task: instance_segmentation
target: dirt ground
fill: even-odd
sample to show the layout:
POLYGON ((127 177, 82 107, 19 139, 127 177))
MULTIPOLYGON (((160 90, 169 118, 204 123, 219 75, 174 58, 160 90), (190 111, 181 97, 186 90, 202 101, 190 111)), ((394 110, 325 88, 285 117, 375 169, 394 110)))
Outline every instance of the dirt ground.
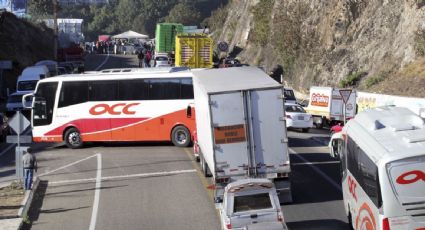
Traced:
POLYGON ((23 188, 21 184, 16 182, 13 182, 12 184, 6 187, 2 188, 0 188, 0 219, 5 218, 17 217, 18 216, 18 212, 21 207, 21 204, 24 198, 24 192, 23 188))

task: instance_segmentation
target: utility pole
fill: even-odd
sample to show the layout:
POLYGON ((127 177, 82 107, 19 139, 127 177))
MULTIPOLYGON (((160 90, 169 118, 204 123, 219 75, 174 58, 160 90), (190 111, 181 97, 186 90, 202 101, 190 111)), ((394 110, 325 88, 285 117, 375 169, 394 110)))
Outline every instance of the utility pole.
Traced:
POLYGON ((53 8, 54 32, 54 56, 53 56, 55 61, 58 61, 57 50, 58 52, 58 24, 57 20, 58 8, 58 1, 56 0, 52 0, 53 2, 53 8))

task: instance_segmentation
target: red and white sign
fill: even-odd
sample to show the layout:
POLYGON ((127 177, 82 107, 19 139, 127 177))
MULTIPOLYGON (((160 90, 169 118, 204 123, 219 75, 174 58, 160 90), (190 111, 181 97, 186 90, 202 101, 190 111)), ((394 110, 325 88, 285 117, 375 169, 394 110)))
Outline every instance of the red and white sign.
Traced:
POLYGON ((339 90, 339 92, 343 100, 344 104, 347 103, 348 100, 351 94, 352 90, 350 89, 343 89, 339 90))
POLYGON ((311 105, 316 106, 324 107, 328 107, 329 105, 329 96, 325 95, 326 94, 313 93, 311 97, 311 105))

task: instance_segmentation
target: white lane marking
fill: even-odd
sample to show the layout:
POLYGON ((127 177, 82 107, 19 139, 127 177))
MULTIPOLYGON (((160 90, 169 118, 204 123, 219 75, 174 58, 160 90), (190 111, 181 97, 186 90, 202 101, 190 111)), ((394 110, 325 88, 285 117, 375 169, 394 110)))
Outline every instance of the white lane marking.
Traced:
POLYGON ((100 197, 101 181, 101 177, 102 161, 101 154, 96 154, 97 156, 97 166, 96 185, 95 195, 94 199, 92 212, 89 230, 94 230, 96 225, 98 209, 100 197))
POLYGON ((79 163, 83 161, 87 160, 96 156, 98 155, 96 154, 91 156, 90 156, 80 160, 74 162, 63 166, 58 168, 51 171, 46 172, 39 175, 38 175, 39 177, 47 175, 52 173, 63 169, 79 163))
MULTIPOLYGON (((148 173, 134 174, 126 175, 114 176, 102 177, 101 179, 102 181, 118 179, 132 178, 141 177, 149 177, 160 176, 173 175, 187 173, 196 172, 196 170, 195 169, 191 169, 189 170, 184 170, 168 171, 158 172, 148 173)), ((66 180, 49 182, 49 186, 51 184, 67 184, 74 183, 87 182, 91 182, 96 180, 96 178, 86 178, 86 179, 66 180)))
POLYGON ((305 159, 305 158, 298 154, 293 150, 290 147, 289 150, 293 155, 297 157, 301 160, 305 162, 309 166, 316 172, 319 174, 335 188, 339 191, 342 192, 341 186, 339 185, 332 179, 322 171, 314 165, 313 164, 309 164, 307 163, 311 163, 305 159))
POLYGON ((291 165, 313 165, 328 164, 337 164, 341 162, 338 161, 325 161, 321 162, 312 162, 296 163, 291 163, 291 165))
POLYGON ((9 147, 5 147, 7 148, 0 153, 0 157, 6 153, 12 148, 16 146, 16 144, 12 144, 12 145, 7 146, 9 147))
POLYGON ((109 53, 108 53, 104 61, 96 68, 95 67, 95 71, 97 71, 108 61, 109 57, 109 53))

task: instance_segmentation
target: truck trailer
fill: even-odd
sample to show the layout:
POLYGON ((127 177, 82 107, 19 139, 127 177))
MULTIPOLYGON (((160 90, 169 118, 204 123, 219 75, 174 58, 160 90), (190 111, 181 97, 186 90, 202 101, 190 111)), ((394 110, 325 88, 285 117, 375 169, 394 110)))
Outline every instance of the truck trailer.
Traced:
POLYGON ((292 202, 289 177, 291 170, 288 149, 288 142, 284 106, 284 90, 282 86, 256 67, 236 67, 232 68, 202 70, 193 72, 193 79, 196 114, 196 126, 197 132, 194 145, 195 154, 198 154, 202 170, 205 176, 211 175, 215 184, 215 203, 221 203, 224 187, 229 183, 245 178, 267 178, 274 182, 281 202, 292 202))

